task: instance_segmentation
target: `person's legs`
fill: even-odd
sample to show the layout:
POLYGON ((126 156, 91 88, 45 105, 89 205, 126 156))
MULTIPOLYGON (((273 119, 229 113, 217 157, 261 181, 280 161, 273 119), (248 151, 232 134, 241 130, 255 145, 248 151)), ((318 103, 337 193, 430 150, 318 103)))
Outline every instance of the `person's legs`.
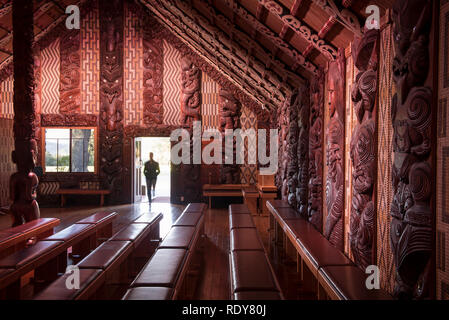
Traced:
POLYGON ((157 178, 153 178, 155 179, 152 179, 151 184, 153 195, 154 197, 155 195, 155 188, 157 180, 157 178))
POLYGON ((146 179, 147 191, 148 201, 151 202, 151 197, 152 199, 151 192, 151 179, 146 179))

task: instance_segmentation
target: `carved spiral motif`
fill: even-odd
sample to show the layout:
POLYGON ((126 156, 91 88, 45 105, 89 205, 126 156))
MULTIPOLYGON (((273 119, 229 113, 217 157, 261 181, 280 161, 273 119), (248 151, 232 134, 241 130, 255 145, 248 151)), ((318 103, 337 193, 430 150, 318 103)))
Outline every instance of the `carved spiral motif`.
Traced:
POLYGON ((430 175, 431 177, 431 170, 429 164, 426 162, 420 162, 416 163, 411 167, 409 175, 410 189, 411 192, 415 201, 421 202, 428 201, 430 198, 432 189, 430 175))
POLYGON ((431 105, 430 105, 432 98, 430 89, 425 87, 418 87, 413 89, 410 93, 408 106, 407 111, 408 116, 412 125, 421 131, 423 131, 429 127, 431 122, 431 105))

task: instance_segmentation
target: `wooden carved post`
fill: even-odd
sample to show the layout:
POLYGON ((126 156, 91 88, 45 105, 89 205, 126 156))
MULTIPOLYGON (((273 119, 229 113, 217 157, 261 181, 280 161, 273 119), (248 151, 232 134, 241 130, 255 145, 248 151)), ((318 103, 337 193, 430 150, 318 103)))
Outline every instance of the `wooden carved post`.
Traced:
POLYGON ((12 175, 10 179, 10 196, 12 203, 10 210, 14 218, 13 226, 39 218, 40 214, 38 204, 36 200, 36 192, 38 184, 38 179, 36 175, 33 171, 37 160, 36 125, 34 86, 35 85, 33 52, 32 47, 34 42, 33 23, 33 2, 25 0, 13 0, 13 29, 14 35, 13 40, 14 62, 14 127, 15 149, 12 153, 12 159, 17 167, 17 172, 12 175))
POLYGON ((124 136, 123 131, 123 16, 123 2, 118 0, 108 1, 104 0, 100 0, 100 29, 101 33, 100 52, 101 57, 100 68, 100 163, 102 182, 112 193, 110 199, 119 202, 121 198, 123 185, 122 181, 123 177, 123 156, 122 145, 124 136))
POLYGON ((279 128, 278 145, 279 168, 278 172, 276 176, 276 183, 277 187, 281 194, 281 198, 284 200, 288 200, 288 185, 287 181, 288 165, 288 126, 288 120, 287 116, 288 106, 288 100, 287 100, 278 108, 277 113, 277 123, 279 128))
POLYGON ((324 126, 323 119, 324 97, 324 74, 320 69, 318 76, 312 79, 310 90, 311 98, 311 103, 309 121, 310 125, 309 140, 309 168, 308 201, 308 219, 320 232, 322 229, 322 221, 323 217, 322 206, 322 192, 323 174, 322 170, 323 166, 323 154, 322 150, 323 140, 323 130, 324 126))
POLYGON ((355 38, 352 51, 354 63, 359 72, 356 78, 351 97, 354 104, 354 110, 357 120, 357 124, 353 131, 350 148, 350 154, 352 162, 352 199, 349 241, 355 263, 363 269, 372 264, 374 260, 373 249, 373 244, 375 240, 375 226, 376 216, 374 200, 376 169, 376 150, 377 150, 375 133, 376 129, 376 112, 375 105, 377 93, 377 78, 379 30, 367 30, 361 39, 355 38))
POLYGON ((188 130, 190 133, 191 140, 190 153, 190 164, 187 165, 183 164, 180 165, 180 176, 184 184, 182 194, 184 197, 184 202, 194 202, 201 199, 201 187, 200 183, 201 175, 201 164, 193 164, 193 152, 195 152, 193 134, 194 134, 193 125, 193 121, 201 121, 201 70, 193 63, 191 58, 187 55, 183 55, 181 59, 181 126, 188 130))
MULTIPOLYGON (((234 162, 233 164, 225 164, 225 140, 226 134, 225 132, 227 129, 232 130, 236 129, 240 127, 240 102, 233 96, 231 92, 225 89, 221 88, 219 92, 220 118, 220 128, 223 138, 223 162, 221 170, 221 183, 232 184, 236 184, 240 183, 240 171, 239 166, 236 162, 236 142, 235 138, 232 146, 232 150, 234 162)), ((230 134, 233 139, 233 131, 230 134)))
POLYGON ((432 138, 431 134, 432 120, 432 89, 425 84, 428 79, 430 66, 429 51, 429 36, 432 23, 432 1, 414 0, 397 0, 393 9, 393 25, 395 52, 393 67, 393 75, 397 90, 392 102, 393 148, 393 167, 392 171, 393 197, 391 208, 391 227, 390 236, 396 271, 395 295, 400 298, 422 298, 429 295, 428 288, 431 284, 428 278, 429 266, 431 262, 433 231, 433 213, 431 207, 432 194, 431 157, 432 138))
POLYGON ((344 195, 344 138, 345 134, 344 123, 344 112, 345 104, 344 95, 345 64, 344 51, 340 49, 338 58, 329 64, 328 79, 329 103, 329 122, 327 132, 326 162, 328 167, 328 171, 326 185, 326 192, 327 216, 324 235, 334 246, 343 251, 344 242, 343 225, 344 195))
POLYGON ((65 30, 60 39, 60 55, 61 59, 60 64, 60 80, 61 78, 60 87, 60 113, 67 114, 79 113, 80 111, 81 90, 80 85, 81 81, 80 68, 80 31, 75 29, 71 30, 65 30))
POLYGON ((301 103, 301 95, 299 90, 295 90, 290 97, 286 100, 284 104, 286 108, 286 116, 285 114, 287 125, 286 124, 287 134, 287 148, 283 151, 286 152, 283 161, 287 159, 285 172, 284 183, 286 187, 287 197, 288 202, 293 208, 297 208, 297 201, 296 194, 298 183, 298 160, 297 156, 298 150, 298 113, 301 103))
POLYGON ((298 165, 296 197, 297 201, 297 207, 298 211, 303 217, 307 217, 308 212, 308 191, 309 169, 309 108, 310 110, 309 90, 308 86, 301 89, 298 99, 299 99, 298 106, 298 140, 297 153, 298 165))

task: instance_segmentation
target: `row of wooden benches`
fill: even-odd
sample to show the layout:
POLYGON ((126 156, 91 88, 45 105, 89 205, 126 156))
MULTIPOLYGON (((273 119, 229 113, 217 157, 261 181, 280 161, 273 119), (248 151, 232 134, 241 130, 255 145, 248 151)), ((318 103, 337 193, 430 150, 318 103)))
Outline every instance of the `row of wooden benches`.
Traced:
POLYGON ((331 245, 329 241, 307 221, 298 215, 296 211, 289 206, 288 202, 280 200, 272 200, 267 202, 267 206, 272 215, 270 217, 270 228, 274 233, 270 232, 270 238, 276 242, 280 242, 287 251, 289 245, 293 246, 296 252, 297 268, 303 283, 311 282, 317 299, 329 298, 335 300, 378 300, 391 299, 391 296, 382 290, 378 289, 368 289, 366 285, 367 274, 356 266, 350 259, 340 251, 331 245), (280 238, 282 232, 282 242, 280 238))
MULTIPOLYGON (((45 232, 37 234, 38 241, 34 245, 15 250, 10 254, 0 259, 0 298, 17 299, 21 298, 22 280, 25 276, 31 274, 34 280, 34 292, 38 292, 47 284, 57 278, 58 274, 64 272, 67 265, 67 260, 69 249, 71 249, 73 258, 81 258, 86 255, 100 243, 104 237, 110 237, 112 234, 112 221, 116 217, 117 213, 100 212, 82 220, 57 234, 53 234, 53 228, 49 229, 45 232), (50 236, 43 238, 44 234, 50 236)), ((42 227, 52 223, 52 220, 44 220, 40 219, 34 223, 42 227)))
POLYGON ((283 299, 282 293, 273 269, 265 252, 263 244, 260 238, 249 209, 246 204, 231 204, 229 208, 230 248, 229 256, 230 270, 230 298, 236 300, 278 300, 283 299))
POLYGON ((194 269, 194 266, 199 264, 199 259, 201 256, 199 252, 200 245, 199 241, 204 232, 204 212, 207 205, 200 203, 193 203, 188 205, 181 215, 172 226, 169 232, 159 246, 156 252, 131 284, 130 288, 123 297, 123 300, 167 300, 181 298, 187 298, 187 292, 192 292, 187 279, 188 272, 194 269))
MULTIPOLYGON (((67 286, 67 279, 73 275, 67 272, 55 280, 34 298, 38 300, 64 300, 99 299, 113 299, 119 297, 122 287, 128 285, 133 277, 137 274, 146 262, 153 254, 159 242, 159 223, 163 216, 159 213, 148 213, 141 216, 128 225, 124 227, 114 235, 110 237, 76 264, 79 275, 79 287, 74 289, 67 286)), ((51 237, 53 241, 60 241, 69 237, 73 238, 76 233, 78 223, 64 230, 72 229, 67 232, 61 231, 51 237)))

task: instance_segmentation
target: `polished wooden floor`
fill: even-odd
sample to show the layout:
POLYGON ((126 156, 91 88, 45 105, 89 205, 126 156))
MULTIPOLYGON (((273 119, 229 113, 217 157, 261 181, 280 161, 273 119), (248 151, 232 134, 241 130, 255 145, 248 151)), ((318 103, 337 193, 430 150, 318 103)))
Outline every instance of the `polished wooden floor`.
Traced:
MULTIPOLYGON (((216 300, 229 299, 229 264, 228 260, 229 240, 229 229, 228 212, 226 208, 207 210, 205 225, 205 236, 203 240, 204 254, 203 264, 199 273, 197 285, 192 298, 200 300, 216 300)), ((148 203, 142 203, 98 208, 94 207, 41 208, 41 217, 55 217, 61 219, 61 224, 57 227, 56 231, 63 229, 81 219, 99 211, 115 211, 119 214, 114 224, 114 233, 142 214, 150 211, 163 213, 164 217, 161 223, 161 237, 163 238, 169 230, 172 224, 181 213, 184 207, 164 202, 155 202, 150 207, 148 203)), ((269 217, 255 216, 254 220, 267 250, 270 254, 271 261, 286 299, 308 299, 309 295, 303 291, 296 272, 296 262, 291 258, 286 256, 279 247, 273 246, 268 250, 269 242, 268 238, 269 217)), ((11 220, 9 216, 0 216, 0 230, 10 226, 11 220)))

